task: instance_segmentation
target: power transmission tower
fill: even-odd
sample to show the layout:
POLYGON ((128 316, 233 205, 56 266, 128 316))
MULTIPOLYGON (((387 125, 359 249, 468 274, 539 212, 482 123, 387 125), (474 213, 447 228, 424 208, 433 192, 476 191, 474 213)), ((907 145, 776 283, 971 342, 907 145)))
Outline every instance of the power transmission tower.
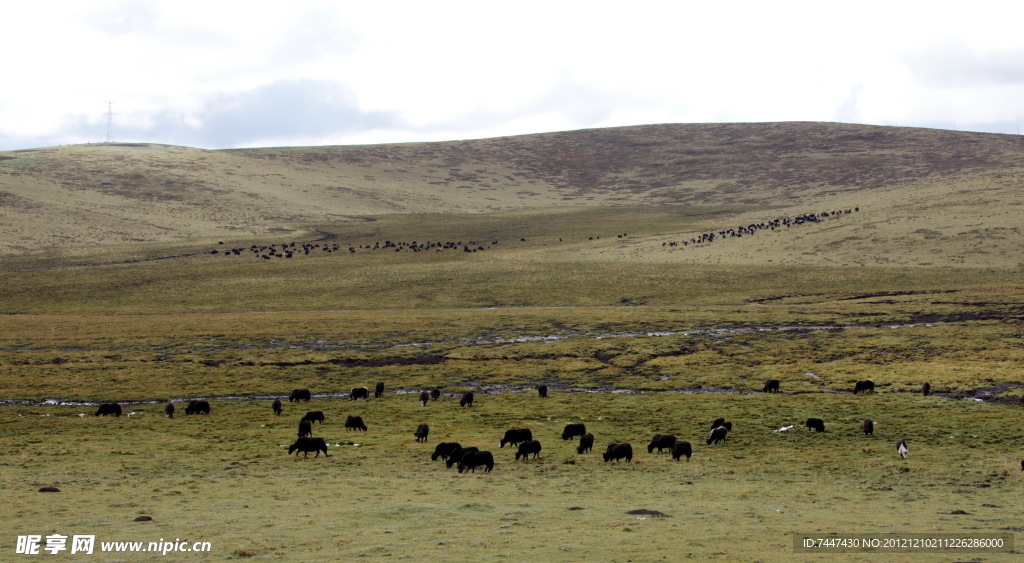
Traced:
POLYGON ((113 126, 113 121, 112 102, 108 102, 107 121, 107 130, 106 135, 105 142, 110 143, 114 141, 113 126))

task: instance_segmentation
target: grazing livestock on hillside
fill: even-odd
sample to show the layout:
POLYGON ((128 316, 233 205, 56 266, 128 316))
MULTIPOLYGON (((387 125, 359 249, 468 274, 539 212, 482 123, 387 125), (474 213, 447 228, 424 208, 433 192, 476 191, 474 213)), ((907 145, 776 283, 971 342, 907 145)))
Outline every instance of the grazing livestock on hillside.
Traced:
POLYGON ((348 415, 346 419, 345 426, 346 430, 356 430, 367 431, 367 427, 360 416, 348 415))
POLYGON ((419 401, 421 405, 421 406, 425 407, 428 401, 429 397, 429 395, 427 391, 422 391, 419 395, 419 401))
POLYGON ((364 387, 358 387, 352 389, 350 395, 351 400, 365 399, 369 399, 369 392, 368 388, 364 387))
POLYGON ((690 442, 678 440, 673 446, 671 452, 673 460, 678 461, 684 454, 688 462, 692 454, 692 447, 690 442))
POLYGON ((470 471, 475 472, 476 467, 485 467, 484 472, 490 472, 494 466, 494 462, 493 455, 488 451, 471 451, 464 454, 458 464, 458 472, 462 473, 466 471, 470 471))
POLYGON ((823 420, 819 418, 808 418, 805 423, 806 427, 810 430, 814 430, 818 432, 825 432, 825 425, 823 420))
POLYGON ((323 424, 325 420, 324 412, 317 410, 319 411, 310 411, 305 414, 302 418, 302 420, 307 420, 311 422, 318 422, 323 424))
POLYGON ((424 423, 420 423, 417 427, 414 433, 417 442, 426 442, 428 438, 429 432, 429 426, 424 423))
POLYGON ((306 419, 303 419, 299 421, 298 436, 299 438, 312 436, 312 424, 310 420, 306 419))
POLYGON ((446 466, 449 470, 454 465, 458 464, 466 453, 479 451, 478 447, 469 446, 471 447, 461 447, 451 451, 446 462, 446 466))
POLYGON ((706 445, 716 445, 724 441, 726 437, 728 431, 725 426, 718 426, 711 431, 706 439, 706 445))
POLYGON ((906 459, 909 454, 909 449, 908 444, 906 440, 899 440, 896 446, 898 454, 900 455, 902 459, 906 459))
POLYGON ((931 388, 929 381, 922 384, 922 393, 924 396, 928 396, 930 394, 931 388))
POLYGON ((441 442, 436 446, 431 458, 432 461, 436 461, 439 457, 443 460, 447 460, 452 452, 461 449, 461 445, 457 442, 441 442))
POLYGON ((591 451, 594 443, 594 435, 590 433, 581 436, 577 450, 578 454, 582 454, 587 451, 591 451))
POLYGON ((297 402, 302 401, 309 402, 311 398, 311 392, 307 389, 294 389, 291 393, 288 398, 289 402, 297 402))
POLYGON ((282 404, 280 399, 275 399, 272 404, 272 409, 275 415, 279 415, 283 412, 282 404))
POLYGON ((779 393, 780 385, 780 381, 777 379, 770 379, 766 381, 762 392, 769 393, 779 393))
POLYGON ((631 462, 633 451, 630 443, 613 443, 608 445, 606 452, 602 455, 605 462, 613 460, 617 462, 622 459, 626 459, 627 462, 631 462))
POLYGON ((520 428, 518 429, 510 429, 505 432, 499 443, 499 447, 502 448, 507 444, 516 445, 533 439, 532 433, 529 428, 520 428))
POLYGON ((870 419, 865 419, 863 423, 863 431, 865 435, 873 435, 874 425, 873 421, 870 419))
POLYGON ((173 418, 175 410, 174 404, 172 402, 168 402, 165 406, 164 410, 166 418, 173 418))
POLYGON ((658 448, 658 453, 662 453, 666 449, 671 449, 674 445, 676 441, 676 437, 673 435, 667 435, 655 434, 653 437, 647 448, 649 453, 652 453, 655 448, 658 448))
POLYGON ((566 425, 563 430, 561 437, 563 440, 567 440, 577 436, 584 436, 587 432, 585 424, 581 423, 572 423, 566 425))
POLYGON ((102 416, 113 415, 117 417, 121 416, 122 412, 121 406, 117 403, 103 403, 98 406, 98 410, 94 413, 96 417, 97 416, 102 416))
POLYGON ((547 385, 542 384, 537 386, 537 389, 538 393, 541 398, 546 398, 547 396, 548 389, 547 385))
POLYGON ((711 427, 712 430, 724 424, 725 422, 725 418, 721 417, 719 417, 712 422, 711 427))
POLYGON ((306 458, 310 451, 315 451, 318 458, 320 451, 324 452, 325 457, 329 457, 327 451, 327 444, 323 438, 299 437, 296 442, 289 447, 289 455, 295 452, 297 457, 298 452, 303 452, 306 458))
POLYGON ((441 394, 441 390, 440 389, 435 387, 431 390, 430 395, 431 399, 435 401, 439 398, 441 394))
POLYGON ((207 400, 191 400, 186 407, 185 412, 186 415, 197 414, 210 414, 210 406, 207 400))
POLYGON ((542 449, 540 441, 535 440, 532 440, 521 443, 514 458, 518 460, 522 457, 525 461, 529 456, 532 453, 535 460, 542 449))
POLYGON ((862 380, 856 382, 853 394, 866 393, 870 392, 874 394, 875 387, 875 383, 871 380, 862 380))
POLYGON ((384 383, 382 382, 376 382, 375 387, 374 394, 375 398, 380 398, 384 391, 384 383))
POLYGON ((464 393, 460 401, 460 406, 467 407, 465 406, 471 407, 473 403, 474 399, 474 395, 473 391, 469 391, 464 393))

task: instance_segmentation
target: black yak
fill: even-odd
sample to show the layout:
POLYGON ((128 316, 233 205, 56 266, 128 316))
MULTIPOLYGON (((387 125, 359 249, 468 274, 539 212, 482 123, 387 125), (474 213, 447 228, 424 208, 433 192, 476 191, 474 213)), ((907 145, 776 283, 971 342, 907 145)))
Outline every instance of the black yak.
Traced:
POLYGON ((855 387, 853 394, 865 393, 869 392, 873 393, 875 388, 875 383, 871 380, 862 380, 856 382, 855 387))
POLYGON ((521 456, 525 461, 529 456, 532 453, 535 460, 542 449, 539 441, 535 440, 532 440, 521 443, 519 446, 514 459, 519 460, 521 456))
POLYGON ((474 399, 474 393, 471 391, 467 391, 462 397, 460 401, 460 406, 467 406, 471 407, 473 403, 474 399))
POLYGON ((452 452, 461 449, 461 445, 456 442, 441 442, 436 446, 434 451, 431 456, 431 460, 436 461, 439 457, 444 460, 447 460, 452 452))
POLYGON ((323 424, 325 420, 325 417, 322 411, 309 411, 303 416, 301 420, 307 420, 311 422, 318 422, 323 424))
POLYGON ((282 404, 280 399, 275 399, 272 404, 272 409, 275 415, 279 415, 283 412, 282 404))
POLYGON ((728 431, 725 426, 718 426, 712 430, 706 439, 706 444, 709 445, 715 444, 716 445, 725 440, 728 431))
POLYGON ((382 382, 377 382, 375 385, 375 389, 374 394, 375 398, 380 398, 384 391, 384 383, 382 382))
POLYGON ((186 415, 195 414, 210 414, 210 406, 207 400, 191 400, 185 410, 186 415))
POLYGON ((289 447, 289 455, 293 453, 303 452, 305 457, 307 457, 309 451, 315 451, 317 458, 322 450, 326 457, 329 457, 327 451, 327 444, 323 438, 299 437, 296 442, 289 447))
POLYGON ((547 385, 542 384, 537 386, 537 390, 540 397, 543 398, 547 397, 548 388, 547 385))
POLYGON ((631 462, 632 456, 632 448, 630 443, 613 443, 608 445, 606 451, 603 455, 604 462, 608 462, 614 459, 617 463, 621 459, 625 458, 627 462, 631 462))
POLYGON ((164 412, 165 412, 165 416, 169 418, 173 418, 173 417, 175 410, 173 403, 169 402, 165 405, 164 412))
POLYGON ((532 433, 529 428, 522 428, 518 429, 508 429, 499 443, 499 447, 502 448, 507 444, 516 445, 533 439, 532 433))
POLYGON ((426 423, 418 425, 414 433, 417 442, 426 442, 428 438, 429 431, 429 427, 426 423))
POLYGON ((865 435, 873 435, 874 422, 870 419, 865 419, 863 423, 863 431, 865 435))
POLYGON ((360 387, 351 389, 350 398, 351 400, 364 399, 368 399, 369 395, 369 390, 365 387, 360 387))
POLYGON ((766 381, 762 392, 769 393, 778 393, 780 388, 780 381, 777 379, 770 379, 766 381))
POLYGON ((581 423, 572 423, 565 426, 561 435, 562 440, 566 440, 578 436, 582 436, 587 433, 585 424, 581 423))
POLYGON ((594 443, 594 435, 590 433, 581 436, 577 450, 578 454, 582 454, 587 451, 591 451, 594 443))
POLYGON ((677 440, 673 446, 671 451, 673 460, 678 461, 684 454, 688 462, 692 454, 692 447, 690 443, 686 441, 677 440))
POLYGON ((493 469, 494 463, 493 455, 488 451, 469 451, 464 454, 458 464, 458 472, 462 473, 468 470, 474 472, 477 467, 485 467, 484 472, 489 472, 493 469))
POLYGON ((288 398, 289 402, 297 402, 302 401, 309 402, 311 398, 311 392, 307 389, 294 389, 288 398))
POLYGON ((117 417, 121 416, 122 412, 121 406, 117 403, 103 403, 99 405, 98 410, 93 414, 96 416, 102 416, 113 415, 117 417))
POLYGON ((655 434, 647 448, 649 453, 652 453, 655 448, 657 448, 659 453, 662 453, 664 449, 671 449, 676 441, 676 437, 673 435, 667 435, 655 434))
POLYGON ((429 396, 428 391, 424 391, 420 393, 419 398, 420 404, 425 407, 427 403, 429 396))
POLYGON ((311 436, 312 432, 312 424, 310 420, 304 418, 299 422, 298 435, 299 438, 307 437, 311 436))
POLYGON ((930 393, 931 389, 930 383, 929 382, 925 382, 922 386, 922 394, 927 397, 930 393))
POLYGON ((463 448, 461 447, 451 451, 446 462, 446 467, 450 469, 454 465, 458 464, 466 453, 479 451, 480 450, 476 447, 471 446, 463 448))
POLYGON ((808 418, 805 424, 809 430, 814 430, 818 432, 825 432, 825 425, 823 420, 819 418, 808 418))
POLYGON ((358 430, 367 431, 367 427, 360 416, 348 415, 346 419, 345 426, 346 430, 358 430))

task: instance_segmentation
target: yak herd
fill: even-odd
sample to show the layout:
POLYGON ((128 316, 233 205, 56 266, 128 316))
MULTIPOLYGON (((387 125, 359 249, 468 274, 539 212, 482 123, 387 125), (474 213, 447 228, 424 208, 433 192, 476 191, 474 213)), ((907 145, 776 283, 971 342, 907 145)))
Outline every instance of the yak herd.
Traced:
MULTIPOLYGON (((444 461, 448 468, 457 466, 459 473, 474 472, 479 467, 486 473, 494 468, 494 457, 491 452, 453 442, 441 442, 434 449, 430 459, 444 461)), ((314 423, 324 424, 326 418, 322 410, 307 411, 298 422, 298 439, 289 447, 288 454, 299 453, 329 456, 326 440, 313 436, 314 423)), ((513 428, 506 431, 499 441, 499 448, 516 447, 515 460, 535 459, 541 454, 542 446, 529 428, 513 428)), ((676 462, 684 457, 689 461, 693 453, 692 444, 671 434, 655 434, 646 448, 648 452, 669 453, 676 462)), ((566 424, 560 436, 564 441, 579 438, 577 453, 581 455, 593 449, 595 437, 582 422, 566 424)), ((733 429, 733 423, 720 417, 713 421, 705 443, 709 446, 722 444, 733 429)), ((602 455, 604 461, 632 461, 633 449, 631 443, 609 443, 602 455)), ((185 414, 211 414, 208 400, 190 400, 185 409, 185 414)), ((96 416, 120 416, 123 410, 118 403, 101 403, 95 413, 96 416)), ((369 431, 361 416, 347 415, 344 428, 349 431, 369 431)), ((288 397, 289 402, 309 402, 313 396, 308 389, 294 389, 288 397)), ((874 393, 875 383, 869 379, 855 382, 853 394, 874 393)), ((809 431, 825 432, 825 420, 811 416, 804 423, 809 431)), ((430 430, 428 424, 419 424, 413 433, 416 442, 427 442, 430 430)), ((419 394, 421 405, 426 406, 428 400, 437 400, 441 394, 439 387, 419 394)), ((352 388, 349 396, 350 400, 369 399, 370 393, 367 387, 352 388)), ((778 379, 768 379, 763 388, 764 393, 779 393, 781 385, 778 379)), ((473 407, 474 391, 466 391, 460 396, 460 407, 473 407)), ((897 452, 904 460, 910 455, 907 440, 897 442, 897 452)), ((280 399, 276 399, 270 404, 274 415, 281 415, 284 409, 280 399)), ((863 422, 864 435, 873 435, 874 422, 866 418, 863 422)), ((176 410, 172 402, 168 402, 164 409, 165 416, 172 419, 176 410)), ((380 399, 384 390, 383 381, 375 385, 373 396, 380 399)), ((548 385, 537 385, 537 392, 542 399, 548 396, 548 385)), ((931 391, 930 383, 922 384, 922 393, 927 396, 931 391)), ((778 430, 789 430, 792 426, 778 430)))
POLYGON ((752 236, 762 231, 773 231, 777 229, 788 228, 808 224, 817 224, 831 217, 838 217, 860 211, 858 206, 854 208, 804 214, 770 220, 752 224, 701 233, 688 239, 667 241, 662 243, 663 247, 673 247, 706 244, 726 239, 747 237, 752 236))

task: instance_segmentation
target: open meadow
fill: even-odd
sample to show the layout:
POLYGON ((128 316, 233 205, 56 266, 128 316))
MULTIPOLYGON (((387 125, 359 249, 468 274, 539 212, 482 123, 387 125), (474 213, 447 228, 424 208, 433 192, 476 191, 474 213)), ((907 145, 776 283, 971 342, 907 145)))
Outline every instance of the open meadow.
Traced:
MULTIPOLYGON (((903 144, 860 128, 831 127, 811 141, 780 125, 743 136, 731 125, 717 142, 705 128, 671 130, 685 146, 670 152, 671 137, 626 129, 601 142, 566 135, 564 148, 547 138, 349 149, 202 151, 177 147, 63 147, 0 157, 0 201, 6 214, 31 226, 0 231, 0 477, 7 499, 0 560, 14 557, 18 536, 94 534, 97 540, 209 542, 209 553, 103 553, 103 560, 499 560, 522 561, 831 560, 838 554, 795 551, 794 537, 857 534, 973 534, 1024 541, 1019 507, 1024 504, 1024 252, 1018 221, 1023 171, 1008 163, 1017 140, 904 133, 903 144), (462 473, 430 457, 437 443, 453 441, 493 452, 495 468, 462 473), (312 431, 327 442, 329 456, 288 455, 303 414, 319 409, 326 417, 312 431), (536 459, 520 460, 498 441, 511 428, 529 428, 543 447, 536 459), (645 447, 656 433, 691 442, 693 458, 679 460, 645 447), (124 161, 149 150, 150 169, 136 170, 140 192, 126 195, 124 161), (583 423, 596 438, 593 452, 559 436, 569 423, 583 423), (723 444, 705 444, 712 421, 722 416, 734 425, 723 444), (625 171, 608 164, 614 145, 644 161, 625 171), (602 461, 606 445, 632 443, 632 461, 602 461), (350 401, 350 390, 385 383, 382 397, 350 401), (102 402, 120 402, 123 416, 93 416, 102 402), (211 414, 184 414, 193 398, 210 402, 211 414), (368 431, 345 430, 347 415, 362 416, 368 431), (286 400, 293 388, 312 391, 310 403, 286 400), (421 407, 418 394, 436 387, 442 396, 421 407), (861 380, 875 381, 874 393, 852 393, 861 380), (426 443, 412 436, 419 423, 431 427, 426 443), (823 434, 803 426, 812 416, 825 422, 823 434), (762 392, 768 379, 780 380, 779 394, 762 392), (910 444, 906 460, 895 452, 901 438, 910 444), (467 390, 476 393, 472 407, 458 405, 467 390), (60 211, 69 199, 79 202, 71 217, 60 211), (920 156, 952 146, 945 159, 920 156), (582 188, 614 179, 615 189, 582 188), (826 165, 831 153, 846 167, 826 165)), ((845 560, 1012 561, 1021 555, 1017 544, 998 551, 843 553, 845 560)))

